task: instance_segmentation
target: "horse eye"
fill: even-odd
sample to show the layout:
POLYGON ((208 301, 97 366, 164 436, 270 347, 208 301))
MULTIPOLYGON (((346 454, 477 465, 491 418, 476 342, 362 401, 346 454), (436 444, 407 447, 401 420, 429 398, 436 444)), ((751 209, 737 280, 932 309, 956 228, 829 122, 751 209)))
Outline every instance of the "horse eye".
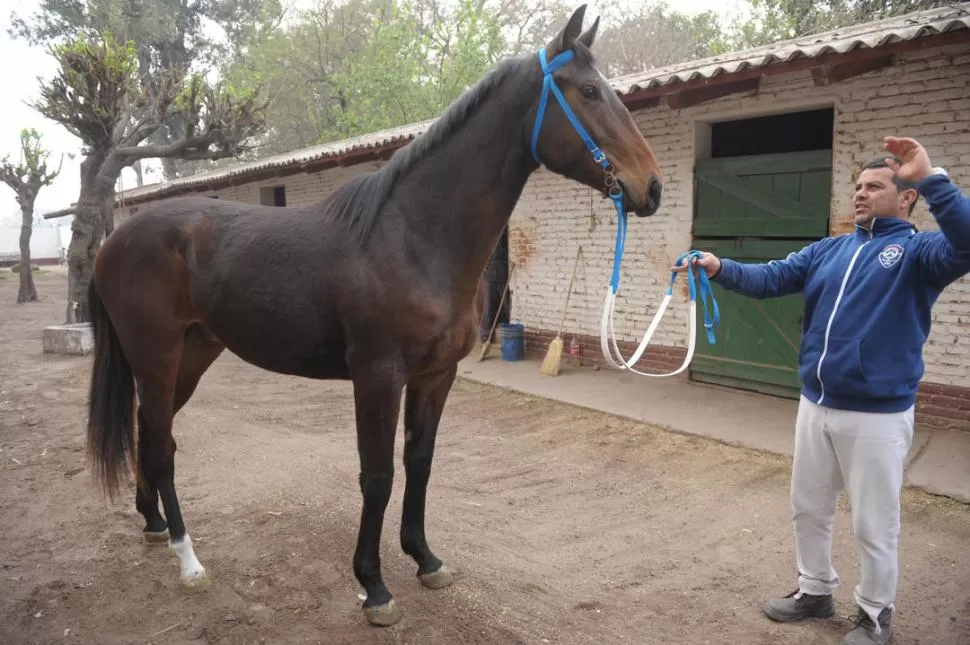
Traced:
POLYGON ((591 85, 584 85, 580 87, 580 92, 583 97, 590 100, 594 100, 599 98, 599 91, 595 86, 591 85))

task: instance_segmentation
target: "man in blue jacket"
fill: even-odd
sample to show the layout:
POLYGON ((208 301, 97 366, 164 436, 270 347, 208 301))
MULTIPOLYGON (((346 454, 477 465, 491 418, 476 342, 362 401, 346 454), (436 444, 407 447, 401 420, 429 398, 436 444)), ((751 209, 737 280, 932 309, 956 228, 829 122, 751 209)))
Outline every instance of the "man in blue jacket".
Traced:
POLYGON ((782 260, 759 264, 743 264, 706 253, 692 262, 725 288, 759 299, 803 291, 805 303, 799 370, 802 387, 796 422, 794 458, 790 494, 798 574, 797 589, 786 597, 769 600, 762 609, 773 621, 788 622, 835 615, 831 592, 841 582, 832 565, 832 532, 838 495, 845 487, 851 504, 854 534, 861 551, 860 581, 853 594, 859 609, 855 628, 843 639, 842 645, 885 645, 892 642, 891 620, 899 575, 897 549, 904 461, 912 442, 916 393, 924 371, 922 348, 930 331, 931 308, 944 288, 970 271, 970 200, 951 182, 945 170, 932 167, 924 147, 911 138, 886 137, 885 147, 892 157, 873 159, 859 174, 853 201, 855 231, 819 240, 782 260), (920 194, 941 230, 920 233, 908 219, 920 194))

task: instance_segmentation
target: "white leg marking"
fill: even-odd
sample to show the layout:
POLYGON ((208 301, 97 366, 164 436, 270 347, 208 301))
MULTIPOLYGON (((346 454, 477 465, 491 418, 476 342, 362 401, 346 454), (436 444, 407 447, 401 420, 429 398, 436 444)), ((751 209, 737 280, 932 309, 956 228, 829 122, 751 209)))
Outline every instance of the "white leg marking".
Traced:
POLYGON ((189 589, 200 588, 206 584, 207 578, 205 570, 197 558, 194 552, 190 535, 186 533, 183 539, 178 542, 171 542, 170 547, 178 556, 180 564, 180 576, 182 585, 189 589))

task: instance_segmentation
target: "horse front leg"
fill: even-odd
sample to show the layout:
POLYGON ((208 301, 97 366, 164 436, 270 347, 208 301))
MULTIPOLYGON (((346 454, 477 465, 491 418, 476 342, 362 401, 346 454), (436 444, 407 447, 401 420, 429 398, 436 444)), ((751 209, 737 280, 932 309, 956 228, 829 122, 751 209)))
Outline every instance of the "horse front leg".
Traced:
POLYGON ((425 532, 426 494, 431 471, 437 430, 444 406, 457 373, 457 364, 444 371, 412 379, 407 386, 404 417, 405 439, 403 459, 406 473, 406 481, 403 503, 401 531, 400 538, 403 551, 414 559, 418 566, 417 574, 422 584, 431 589, 437 589, 449 586, 453 581, 453 576, 438 557, 433 554, 427 543, 425 532))
POLYGON ((385 626, 394 625, 402 616, 382 578, 380 556, 380 543, 385 512, 391 493, 394 473, 393 456, 396 430, 400 409, 401 392, 404 385, 404 369, 392 361, 369 362, 353 372, 353 377, 360 472, 359 481, 363 502, 358 538, 353 563, 355 576, 366 592, 363 610, 366 618, 372 625, 385 626))

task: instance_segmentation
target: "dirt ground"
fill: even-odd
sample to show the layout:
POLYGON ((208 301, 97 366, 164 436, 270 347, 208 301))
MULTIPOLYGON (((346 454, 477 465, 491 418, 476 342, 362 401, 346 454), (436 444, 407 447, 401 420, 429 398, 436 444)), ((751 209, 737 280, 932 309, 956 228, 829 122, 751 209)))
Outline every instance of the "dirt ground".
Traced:
MULTIPOLYGON (((262 372, 225 353, 205 376, 194 398, 176 420, 178 490, 186 523, 213 584, 203 595, 187 595, 179 588, 177 561, 167 548, 145 545, 132 496, 109 506, 92 485, 85 462, 83 430, 90 358, 42 354, 41 329, 63 320, 66 279, 57 269, 37 275, 40 303, 15 305, 17 275, 0 272, 0 643, 8 645, 60 643, 123 644, 492 644, 836 644, 847 629, 859 567, 846 506, 839 510, 834 562, 844 582, 837 592, 839 619, 781 626, 764 619, 758 606, 768 596, 792 590, 795 575, 787 494, 791 460, 661 431, 648 425, 463 381, 457 383, 442 420, 429 494, 428 536, 432 548, 456 572, 456 584, 439 592, 424 589, 398 543, 403 467, 399 468, 385 526, 382 551, 386 580, 405 616, 391 628, 372 628, 363 619, 351 566, 360 505, 351 394, 348 384, 316 382, 262 372)), ((896 644, 954 645, 970 643, 970 506, 906 490, 896 644)))

